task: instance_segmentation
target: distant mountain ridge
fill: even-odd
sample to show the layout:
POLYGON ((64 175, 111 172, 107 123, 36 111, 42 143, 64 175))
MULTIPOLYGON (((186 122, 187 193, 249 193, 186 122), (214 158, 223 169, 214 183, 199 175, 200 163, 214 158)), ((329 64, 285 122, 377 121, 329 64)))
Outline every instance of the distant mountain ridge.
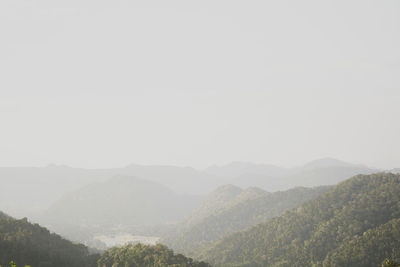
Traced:
POLYGON ((119 225, 124 222, 134 225, 143 224, 155 224, 171 222, 181 219, 196 206, 201 198, 195 196, 183 195, 178 194, 164 186, 154 182, 129 176, 117 176, 103 182, 99 182, 91 184, 71 193, 66 195, 47 210, 44 216, 50 219, 55 219, 73 223, 102 224, 119 225))
POLYGON ((313 169, 331 167, 351 167, 355 166, 363 168, 369 168, 365 166, 360 164, 354 164, 346 162, 336 159, 328 157, 324 158, 323 158, 312 161, 303 165, 303 166, 297 168, 308 169, 313 169))
POLYGON ((346 163, 328 158, 314 161, 298 168, 283 168, 267 164, 255 164, 247 162, 234 162, 224 166, 213 166, 200 171, 190 167, 183 167, 156 165, 144 165, 132 164, 122 168, 98 169, 91 169, 73 168, 66 166, 53 164, 46 167, 20 167, 0 168, 0 208, 15 217, 32 217, 45 210, 65 194, 75 191, 93 182, 101 182, 118 175, 133 176, 158 183, 168 187, 178 193, 185 194, 204 195, 224 184, 231 184, 245 188, 250 187, 259 187, 270 192, 288 189, 295 186, 304 186, 308 187, 334 184, 357 174, 367 174, 379 171, 364 166, 346 163), (20 197, 16 199, 12 198, 15 191, 20 192, 20 197), (46 194, 39 193, 46 190, 46 194))
POLYGON ((241 162, 237 161, 221 166, 214 165, 207 168, 204 171, 217 177, 220 177, 228 180, 235 177, 247 174, 253 174, 273 176, 279 176, 283 175, 287 173, 287 169, 273 165, 267 164, 257 164, 249 162, 241 162))
POLYGON ((351 177, 358 174, 369 174, 381 171, 358 164, 353 164, 331 158, 322 158, 310 162, 300 167, 288 168, 282 168, 272 165, 268 165, 237 162, 222 166, 215 166, 205 170, 234 185, 242 187, 248 187, 253 186, 258 187, 270 192, 289 189, 298 186, 313 187, 323 185, 334 185, 351 177))
POLYGON ((126 231, 138 228, 138 229, 149 228, 154 226, 169 224, 183 219, 200 201, 200 197, 196 196, 178 194, 166 187, 158 183, 129 176, 117 176, 102 182, 98 182, 90 184, 76 191, 66 195, 54 204, 42 215, 38 219, 39 222, 53 230, 64 235, 73 240, 84 242, 83 235, 73 235, 79 231, 85 232, 109 232, 114 229, 117 231, 126 231))
POLYGON ((34 216, 47 209, 56 201, 60 199, 63 195, 77 190, 89 184, 96 182, 102 182, 116 176, 134 176, 143 179, 159 183, 178 193, 198 195, 208 193, 223 183, 216 178, 210 175, 192 168, 185 168, 170 166, 153 166, 131 165, 123 168, 105 169, 86 169, 55 165, 50 165, 46 167, 12 167, 0 168, 0 209, 5 211, 16 217, 34 216), (15 191, 19 191, 20 195, 19 199, 14 199, 13 195, 15 191), (45 190, 46 194, 42 193, 45 190))

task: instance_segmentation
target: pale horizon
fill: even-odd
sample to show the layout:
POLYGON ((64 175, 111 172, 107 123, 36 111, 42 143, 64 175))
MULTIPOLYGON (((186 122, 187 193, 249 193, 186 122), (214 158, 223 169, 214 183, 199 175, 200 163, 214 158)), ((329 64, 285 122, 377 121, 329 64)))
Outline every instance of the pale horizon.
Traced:
POLYGON ((370 168, 385 171, 389 171, 400 167, 391 167, 387 168, 383 167, 379 167, 372 165, 360 162, 343 160, 339 158, 327 157, 322 157, 320 158, 316 158, 293 165, 276 164, 272 163, 264 162, 255 162, 243 160, 234 160, 220 163, 220 164, 213 163, 203 166, 199 166, 183 165, 175 164, 153 163, 148 163, 132 162, 130 163, 112 166, 76 166, 62 163, 50 162, 46 164, 40 165, 18 165, 0 166, 0 168, 34 168, 57 167, 64 167, 82 169, 104 169, 123 168, 127 167, 131 165, 146 166, 167 166, 183 168, 191 168, 200 171, 205 170, 211 167, 220 167, 227 166, 231 164, 239 163, 259 165, 267 165, 276 167, 289 169, 294 168, 300 167, 306 164, 319 160, 329 159, 336 160, 347 163, 355 165, 361 165, 370 168))
POLYGON ((52 162, 76 167, 95 168, 120 167, 131 163, 188 166, 198 168, 235 161, 246 161, 284 166, 297 166, 314 159, 329 157, 386 169, 400 167, 400 48, 400 2, 393 1, 277 2, 253 1, 247 4, 237 1, 204 1, 197 3, 182 1, 148 3, 120 1, 2 1, 0 5, 0 122, 0 166, 44 166, 52 162))

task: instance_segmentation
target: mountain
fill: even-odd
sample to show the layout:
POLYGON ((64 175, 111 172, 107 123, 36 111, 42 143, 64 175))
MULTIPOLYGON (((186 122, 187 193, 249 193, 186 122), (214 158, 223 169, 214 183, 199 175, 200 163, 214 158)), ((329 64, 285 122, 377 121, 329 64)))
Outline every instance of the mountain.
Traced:
POLYGON ((159 165, 148 165, 150 166, 142 165, 132 164, 118 171, 123 175, 135 176, 139 178, 153 181, 168 187, 178 193, 185 194, 194 194, 196 195, 209 193, 218 186, 224 183, 218 178, 205 172, 189 167, 182 167, 159 165))
POLYGON ((180 267, 210 267, 210 265, 204 262, 200 262, 194 261, 190 258, 188 258, 181 254, 176 254, 165 246, 158 244, 153 246, 147 245, 138 244, 134 245, 129 245, 119 248, 114 247, 104 253, 99 260, 98 266, 105 267, 121 266, 138 267, 159 267, 163 266, 180 267))
POLYGON ((369 175, 359 175, 341 183, 318 197, 303 204, 295 209, 242 232, 235 233, 211 245, 199 253, 199 258, 207 261, 216 266, 366 266, 379 266, 386 257, 398 261, 400 256, 397 252, 400 248, 400 233, 399 229, 400 209, 400 175, 389 173, 380 173, 369 175))
POLYGON ((212 192, 206 195, 206 196, 200 203, 191 213, 185 220, 185 224, 188 225, 194 224, 206 217, 224 209, 244 190, 236 186, 230 185, 225 185, 219 187, 212 192))
POLYGON ((378 172, 378 170, 369 168, 363 165, 353 164, 330 158, 323 158, 308 163, 302 166, 288 169, 281 169, 279 176, 269 172, 253 172, 243 173, 229 178, 228 180, 231 184, 242 187, 256 186, 270 192, 290 189, 297 186, 312 187, 323 185, 334 185, 351 177, 358 174, 369 174, 378 172))
POLYGON ((225 186, 217 189, 207 197, 201 206, 193 212, 191 216, 181 224, 177 225, 180 233, 160 241, 165 243, 177 251, 181 251, 190 254, 200 247, 223 238, 228 235, 255 225, 265 221, 272 217, 277 216, 288 210, 296 207, 302 203, 315 197, 328 190, 329 187, 307 188, 296 188, 281 192, 268 193, 258 188, 249 188, 238 192, 237 188, 230 186, 225 186), (204 212, 205 207, 213 207, 218 206, 219 201, 216 202, 217 205, 213 205, 213 200, 226 199, 227 192, 235 192, 234 197, 230 197, 220 209, 211 208, 208 213, 204 212), (216 195, 221 195, 221 198, 217 198, 216 195))
POLYGON ((8 216, 0 212, 0 266, 7 266, 12 259, 18 266, 30 265, 34 267, 38 266, 43 267, 81 267, 93 267, 97 266, 98 255, 89 255, 88 249, 84 245, 75 244, 55 234, 50 233, 47 229, 35 224, 31 224, 25 219, 17 220, 8 216))
POLYGON ((19 217, 31 216, 46 209, 55 201, 67 192, 75 190, 97 179, 108 177, 108 174, 103 176, 98 173, 92 176, 90 171, 62 166, 50 165, 42 168, 30 167, 20 167, 0 168, 0 208, 12 216, 19 217), (16 191, 20 196, 16 199, 14 196, 16 191))
POLYGON ((181 219, 191 211, 200 201, 200 197, 184 195, 178 194, 166 187, 157 183, 129 176, 117 176, 104 182, 93 183, 82 188, 81 189, 66 195, 50 207, 43 216, 50 220, 52 219, 79 224, 116 225, 124 224, 137 225, 143 225, 175 222, 181 219))
POLYGON ((227 180, 231 180, 231 179, 239 176, 250 175, 275 176, 280 176, 286 174, 289 170, 274 165, 266 164, 256 164, 249 162, 239 162, 237 161, 221 166, 214 165, 207 168, 204 171, 216 177, 220 177, 222 179, 227 180))
POLYGON ((10 218, 8 215, 0 211, 0 219, 5 219, 10 218))
POLYGON ((201 171, 188 167, 183 167, 156 165, 144 165, 132 164, 121 168, 99 169, 91 169, 73 168, 61 165, 51 165, 44 167, 22 167, 0 168, 0 209, 15 217, 21 218, 26 216, 33 219, 39 214, 47 209, 64 195, 75 191, 94 182, 102 182, 115 176, 133 176, 161 184, 178 193, 183 194, 201 195, 209 193, 216 188, 224 184, 230 184, 245 188, 250 187, 259 187, 270 192, 289 189, 295 186, 302 186, 309 187, 335 184, 357 174, 368 174, 378 171, 364 166, 351 164, 328 158, 315 161, 296 168, 283 168, 266 164, 254 164, 246 162, 235 162, 222 166, 214 166, 201 171), (19 192, 19 199, 13 197, 15 192, 19 192))
POLYGON ((313 161, 309 162, 305 164, 301 167, 300 168, 304 170, 310 169, 315 169, 335 167, 355 167, 357 166, 363 168, 368 168, 365 166, 361 165, 353 164, 336 159, 328 157, 325 158, 317 159, 313 161))
POLYGON ((350 165, 348 166, 329 166, 314 168, 301 168, 293 174, 288 176, 281 180, 281 185, 285 188, 293 186, 304 186, 308 187, 320 185, 334 185, 352 177, 359 174, 371 174, 377 172, 377 170, 365 167, 358 165, 350 165))
POLYGON ((400 168, 396 168, 389 171, 389 172, 398 174, 399 172, 400 174, 400 168))
POLYGON ((154 226, 176 222, 184 218, 200 202, 200 197, 195 196, 181 195, 160 184, 150 181, 128 176, 118 176, 103 182, 99 182, 88 185, 79 190, 66 195, 54 204, 39 218, 39 222, 53 230, 68 237, 70 239, 82 242, 87 240, 78 238, 85 237, 77 230, 81 229, 85 232, 99 232, 104 233, 113 229, 119 229, 119 231, 126 231, 142 227, 147 228, 154 226))
POLYGON ((381 259, 392 258, 400 259, 400 256, 398 252, 400 248, 400 218, 396 218, 377 227, 364 232, 362 236, 355 236, 350 239, 349 242, 343 243, 332 253, 328 255, 324 262, 325 266, 368 266, 376 263, 379 264, 381 259))
POLYGON ((46 167, 18 167, 0 168, 0 209, 16 217, 33 217, 47 209, 56 201, 60 199, 63 195, 77 190, 94 182, 102 182, 115 176, 134 176, 143 179, 159 183, 181 194, 202 194, 209 193, 219 185, 224 184, 215 177, 204 172, 187 167, 161 166, 156 165, 152 166, 136 165, 133 164, 122 168, 104 169, 91 169, 73 168, 66 166, 54 165, 50 165, 46 167), (19 192, 19 199, 13 197, 15 192, 19 192))

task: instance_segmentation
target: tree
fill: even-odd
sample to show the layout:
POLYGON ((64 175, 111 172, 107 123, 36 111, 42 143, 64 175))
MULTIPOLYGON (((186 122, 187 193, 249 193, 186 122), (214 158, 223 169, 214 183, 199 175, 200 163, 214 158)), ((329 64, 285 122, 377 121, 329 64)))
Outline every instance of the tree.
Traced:
POLYGON ((388 259, 386 259, 384 263, 383 262, 382 267, 400 267, 400 264, 396 262, 392 261, 388 259))

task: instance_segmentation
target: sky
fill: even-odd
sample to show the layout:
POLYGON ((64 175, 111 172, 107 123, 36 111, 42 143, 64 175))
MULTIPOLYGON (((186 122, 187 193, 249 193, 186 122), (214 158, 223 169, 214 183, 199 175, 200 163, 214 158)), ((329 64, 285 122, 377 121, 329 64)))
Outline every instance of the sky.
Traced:
POLYGON ((377 1, 308 1, 192 1, 4 0, 0 2, 0 166, 44 166, 51 163, 90 168, 120 167, 131 163, 191 166, 198 168, 235 161, 247 161, 285 166, 295 166, 317 158, 330 157, 381 168, 400 168, 400 1, 377 1))

